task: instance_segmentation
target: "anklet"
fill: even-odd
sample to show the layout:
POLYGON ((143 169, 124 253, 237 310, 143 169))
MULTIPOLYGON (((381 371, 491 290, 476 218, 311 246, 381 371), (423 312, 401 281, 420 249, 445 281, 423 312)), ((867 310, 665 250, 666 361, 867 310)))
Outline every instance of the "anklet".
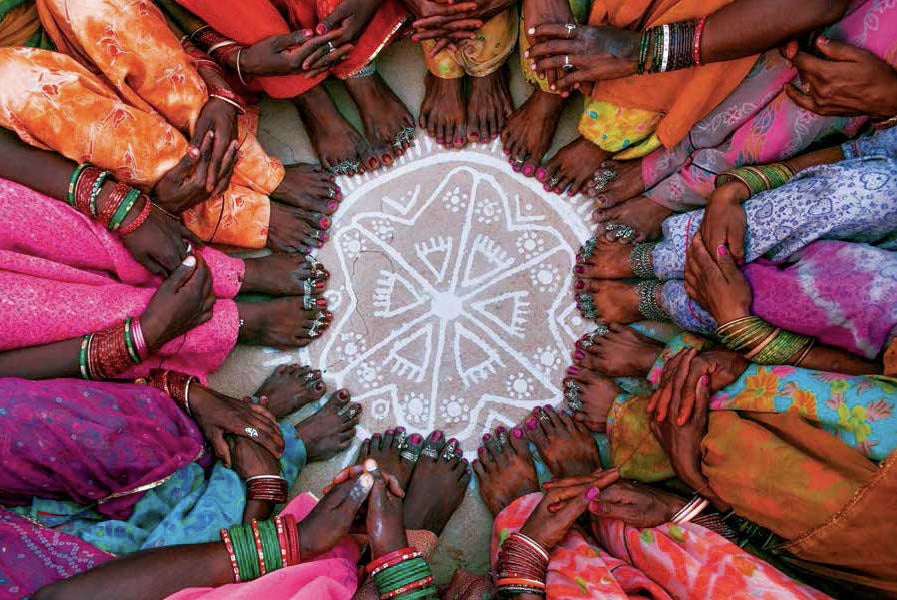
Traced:
POLYGON ((638 309, 641 314, 646 320, 666 322, 671 321, 670 316, 660 306, 656 299, 656 291, 661 286, 661 282, 656 280, 648 280, 637 284, 636 291, 639 297, 638 309))
POLYGON ((637 243, 632 248, 629 258, 630 266, 634 276, 640 279, 655 279, 655 275, 653 267, 653 253, 656 243, 637 243))

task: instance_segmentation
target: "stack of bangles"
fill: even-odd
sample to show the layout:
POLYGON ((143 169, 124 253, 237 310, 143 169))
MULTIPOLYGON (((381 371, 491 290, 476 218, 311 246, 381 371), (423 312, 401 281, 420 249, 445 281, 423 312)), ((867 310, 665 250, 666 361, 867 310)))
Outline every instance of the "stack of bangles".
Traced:
POLYGON ((433 583, 434 579, 428 563, 421 553, 410 547, 406 547, 389 553, 374 560, 366 566, 367 573, 373 578, 379 593, 380 600, 387 600, 398 598, 405 600, 423 599, 435 596, 437 590, 433 583))
POLYGON ((709 500, 704 498, 699 495, 695 495, 688 503, 673 516, 670 522, 673 524, 679 524, 688 523, 700 515, 709 504, 709 500))
POLYGON ((730 170, 720 174, 716 177, 715 184, 717 188, 733 181, 739 181, 747 187, 751 196, 783 186, 795 176, 794 170, 785 163, 774 163, 769 165, 745 166, 730 170))
POLYGON ((499 593, 507 596, 525 593, 546 596, 546 586, 545 581, 549 558, 548 552, 540 543, 516 531, 510 535, 502 545, 498 559, 498 565, 496 571, 496 588, 499 593))
POLYGON ((225 545, 234 575, 234 582, 244 582, 256 579, 266 574, 285 567, 297 565, 301 562, 298 527, 295 518, 291 515, 279 515, 272 520, 258 521, 252 518, 249 524, 234 526, 228 529, 220 529, 220 536, 225 545))
POLYGON ((241 54, 245 47, 237 42, 224 36, 213 29, 210 26, 206 25, 195 30, 187 36, 187 41, 194 41, 202 47, 208 55, 220 65, 228 65, 233 57, 235 61, 236 71, 240 82, 246 85, 246 81, 243 78, 241 70, 240 59, 241 54))
POLYGON ((147 347, 138 318, 128 317, 122 325, 113 326, 96 333, 86 335, 82 337, 79 354, 80 373, 82 378, 96 380, 109 379, 123 372, 133 365, 138 365, 149 356, 147 347))
POLYGON ((97 211, 97 202, 104 184, 109 175, 109 171, 103 171, 87 163, 82 163, 73 172, 68 186, 67 201, 71 206, 89 218, 98 222, 111 231, 116 231, 123 236, 133 233, 148 219, 153 206, 150 198, 138 190, 123 183, 116 183, 101 209, 97 211), (137 216, 125 226, 121 226, 141 199, 143 203, 137 216))
POLYGON ((697 20, 690 20, 656 26, 643 31, 640 42, 637 69, 639 75, 647 73, 662 73, 702 65, 701 58, 701 39, 707 17, 697 20))
POLYGON ((196 377, 176 371, 157 369, 153 369, 147 378, 137 380, 138 383, 145 383, 162 391, 178 404, 188 415, 192 416, 189 398, 190 387, 196 377))
POLYGON ((747 316, 724 323, 717 328, 716 334, 724 345, 733 351, 743 354, 746 359, 759 364, 799 366, 809 353, 815 342, 814 338, 793 333, 777 328, 757 316, 747 316))
POLYGON ((288 486, 287 481, 284 477, 277 475, 259 475, 246 479, 247 491, 247 499, 250 500, 272 502, 276 504, 283 504, 287 498, 288 486))

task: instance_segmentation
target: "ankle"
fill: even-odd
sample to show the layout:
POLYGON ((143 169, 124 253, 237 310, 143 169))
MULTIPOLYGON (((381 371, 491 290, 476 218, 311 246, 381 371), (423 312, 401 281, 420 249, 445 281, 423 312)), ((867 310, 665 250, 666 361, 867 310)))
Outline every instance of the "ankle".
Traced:
POLYGON ((262 338, 265 327, 264 303, 256 302, 236 302, 240 326, 238 334, 238 343, 244 343, 251 344, 262 338))

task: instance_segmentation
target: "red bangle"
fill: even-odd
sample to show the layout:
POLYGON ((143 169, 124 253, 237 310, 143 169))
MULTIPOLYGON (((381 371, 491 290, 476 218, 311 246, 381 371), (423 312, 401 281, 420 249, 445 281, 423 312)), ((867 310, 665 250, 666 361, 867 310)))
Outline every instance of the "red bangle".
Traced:
POLYGON ((701 50, 701 42, 703 29, 708 16, 703 16, 698 22, 696 26, 693 43, 692 56, 694 62, 696 66, 702 66, 700 48, 701 50))
POLYGON ((234 581, 238 583, 241 582, 240 573, 233 545, 229 535, 227 529, 223 528, 219 530, 221 538, 225 545, 234 575, 234 581))
POLYGON ((297 522, 292 515, 287 515, 284 517, 285 533, 289 542, 290 554, 289 560, 291 565, 301 564, 301 553, 300 540, 297 522))
POLYGON ((404 586, 380 596, 380 600, 389 600, 404 594, 408 592, 428 586, 433 580, 433 576, 427 576, 427 577, 404 586))
POLYGON ((369 563, 366 567, 366 572, 372 575, 374 571, 378 571, 383 569, 390 563, 396 560, 402 561, 411 559, 421 555, 414 547, 404 547, 380 557, 369 563))
POLYGON ((241 114, 245 114, 246 110, 246 102, 242 97, 231 90, 218 86, 208 86, 208 93, 210 97, 216 96, 223 99, 228 100, 236 105, 241 114))
POLYGON ((149 197, 145 195, 141 195, 145 202, 143 207, 137 217, 128 224, 119 229, 119 234, 122 236, 126 236, 134 232, 144 224, 150 215, 153 205, 149 197))
POLYGON ((267 572, 261 540, 257 519, 251 519, 250 523, 252 532, 256 547, 259 567, 260 571, 260 575, 265 575, 267 572))

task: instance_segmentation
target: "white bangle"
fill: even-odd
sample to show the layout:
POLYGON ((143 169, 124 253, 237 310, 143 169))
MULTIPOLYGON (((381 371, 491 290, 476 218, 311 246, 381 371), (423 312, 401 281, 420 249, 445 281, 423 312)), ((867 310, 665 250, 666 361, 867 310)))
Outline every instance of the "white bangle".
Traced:
POLYGON ((690 502, 689 502, 672 517, 671 522, 673 524, 681 524, 689 522, 700 514, 709 504, 710 501, 698 495, 695 495, 690 502))
POLYGON ((286 481, 286 479, 279 475, 257 475, 259 476, 254 476, 246 479, 245 482, 247 483, 254 480, 263 479, 275 479, 279 480, 286 481))
POLYGON ((666 72, 668 66, 670 51, 670 29, 668 24, 664 24, 662 27, 663 51, 660 72, 666 72))
POLYGON ((209 94, 209 98, 215 98, 225 102, 235 107, 237 111, 241 114, 245 114, 245 109, 241 105, 234 101, 230 99, 220 95, 212 93, 213 94, 209 94))
POLYGON ((208 48, 209 49, 205 52, 210 55, 216 50, 229 46, 238 44, 237 42, 232 40, 227 40, 215 44, 208 48))
POLYGON ((243 46, 236 52, 236 70, 239 80, 243 85, 248 87, 248 85, 244 79, 242 74, 241 67, 241 55, 243 50, 243 46))
POLYGON ((195 377, 189 377, 185 386, 184 397, 185 406, 187 414, 192 417, 192 412, 190 406, 190 401, 189 396, 190 386, 195 377))

